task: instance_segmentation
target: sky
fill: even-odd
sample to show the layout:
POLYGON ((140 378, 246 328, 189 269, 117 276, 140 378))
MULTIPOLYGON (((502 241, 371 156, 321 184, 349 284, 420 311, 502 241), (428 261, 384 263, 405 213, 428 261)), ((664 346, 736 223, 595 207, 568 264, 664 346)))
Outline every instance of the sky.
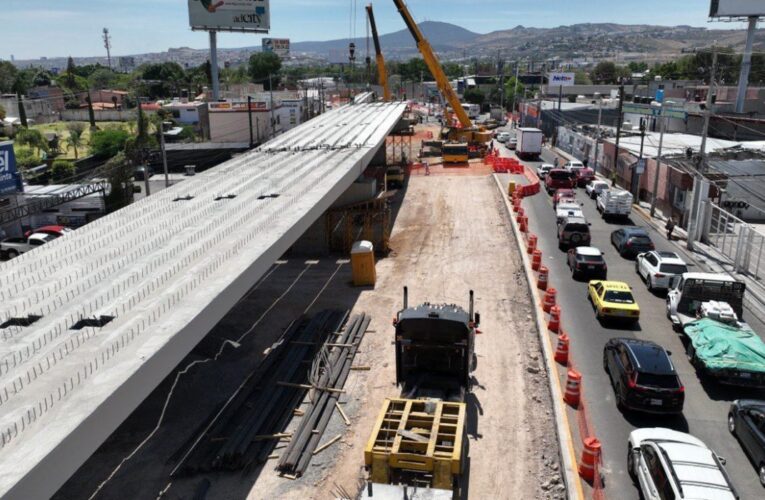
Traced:
MULTIPOLYGON (((0 58, 8 60, 12 54, 17 59, 70 56, 77 57, 104 55, 101 31, 106 26, 112 34, 112 55, 123 55, 164 51, 171 47, 205 48, 208 44, 206 32, 191 32, 188 23, 187 0, 0 0, 2 19, 0 23, 0 58)), ((482 33, 511 28, 520 24, 529 27, 550 27, 590 22, 611 22, 625 24, 687 25, 726 29, 738 29, 744 26, 740 23, 708 23, 709 0, 643 0, 639 2, 606 0, 409 0, 407 5, 418 23, 427 20, 454 23, 475 32, 482 33)), ((366 34, 365 6, 370 0, 271 0, 271 37, 290 38, 293 42, 348 38, 354 25, 358 37, 366 34), (356 3, 356 17, 350 13, 356 3)), ((403 29, 404 25, 391 0, 373 1, 379 32, 383 34, 403 29)), ((218 47, 259 46, 263 35, 222 33, 218 37, 218 47)))

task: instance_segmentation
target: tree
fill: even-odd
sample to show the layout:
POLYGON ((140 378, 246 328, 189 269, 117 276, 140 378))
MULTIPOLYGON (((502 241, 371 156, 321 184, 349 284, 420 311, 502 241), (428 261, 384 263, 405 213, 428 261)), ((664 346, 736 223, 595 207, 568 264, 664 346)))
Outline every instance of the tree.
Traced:
POLYGON ((56 183, 67 182, 76 174, 76 167, 72 161, 64 160, 57 160, 52 163, 50 175, 49 183, 56 183))
POLYGON ((521 83, 515 77, 511 77, 506 81, 505 86, 505 102, 507 103, 508 109, 512 106, 514 101, 517 105, 520 100, 525 94, 525 86, 521 83))
POLYGON ((15 147, 14 151, 16 159, 16 163, 20 171, 24 172, 29 169, 36 167, 43 163, 39 156, 34 152, 33 148, 21 146, 23 147, 15 147))
POLYGON ((486 96, 485 96, 484 92, 477 88, 475 89, 468 89, 464 92, 463 97, 466 102, 473 104, 477 104, 481 105, 485 100, 486 96))
POLYGON ((632 73, 644 72, 649 69, 648 68, 648 64, 645 62, 633 62, 629 62, 627 66, 632 73))
POLYGON ((79 122, 70 122, 67 124, 67 128, 69 135, 65 142, 68 146, 74 149, 75 159, 76 161, 78 158, 78 149, 82 146, 84 142, 83 138, 83 134, 86 127, 83 123, 79 122))
POLYGON ((76 67, 73 59, 70 55, 67 60, 67 65, 65 73, 65 80, 67 88, 74 88, 76 81, 76 67))
POLYGON ((6 117, 6 110, 0 103, 0 121, 5 119, 6 117))
POLYGON ((91 88, 98 89, 108 89, 113 88, 118 76, 111 70, 107 68, 99 68, 88 76, 88 81, 91 88))
POLYGON ((28 146, 36 150, 38 154, 42 151, 48 152, 49 148, 47 140, 38 129, 22 128, 16 133, 15 140, 19 145, 28 146))
POLYGON ((105 196, 105 203, 108 211, 114 211, 124 207, 132 203, 133 197, 133 186, 132 181, 133 173, 133 169, 131 164, 126 157, 124 153, 120 152, 106 163, 106 167, 110 186, 109 194, 105 196))
POLYGON ((50 86, 52 82, 52 74, 45 70, 39 70, 35 75, 33 79, 33 84, 36 86, 50 86))
POLYGON ((249 59, 248 68, 249 75, 253 82, 259 83, 263 83, 268 87, 268 79, 269 75, 276 75, 280 70, 282 65, 281 60, 278 55, 270 52, 254 53, 249 59))
POLYGON ((617 83, 617 69, 615 64, 610 61, 604 61, 597 64, 591 73, 592 80, 596 83, 601 84, 613 84, 617 83))
POLYGON ((18 71, 16 67, 11 63, 7 61, 0 61, 0 93, 7 93, 14 92, 14 85, 17 79, 18 71))
POLYGON ((575 84, 578 85, 591 85, 592 81, 589 76, 586 72, 580 70, 575 72, 575 84))
POLYGON ((115 156, 123 150, 129 138, 128 132, 121 129, 107 129, 97 131, 90 136, 90 151, 92 155, 102 159, 111 158, 115 156))

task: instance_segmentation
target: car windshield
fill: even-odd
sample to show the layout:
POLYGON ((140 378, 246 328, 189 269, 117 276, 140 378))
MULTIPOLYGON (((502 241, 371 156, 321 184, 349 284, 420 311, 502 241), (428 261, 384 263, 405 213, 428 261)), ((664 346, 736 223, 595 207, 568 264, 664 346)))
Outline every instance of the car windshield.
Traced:
POLYGON ((571 223, 566 225, 565 230, 565 231, 574 232, 589 232, 589 228, 586 224, 576 223, 571 223))
POLYGON ((565 171, 557 170, 552 170, 550 173, 550 177, 554 180, 567 180, 571 178, 572 174, 573 173, 565 171))
POLYGON ((679 264, 660 264, 660 272, 668 274, 680 275, 689 271, 686 266, 679 264))
POLYGON ((643 386, 655 387, 667 389, 676 389, 680 387, 680 385, 677 375, 672 374, 639 373, 637 381, 637 384, 643 386))
POLYGON ((632 295, 629 291, 619 291, 611 290, 605 292, 604 300, 608 302, 624 304, 634 304, 634 299, 632 295))

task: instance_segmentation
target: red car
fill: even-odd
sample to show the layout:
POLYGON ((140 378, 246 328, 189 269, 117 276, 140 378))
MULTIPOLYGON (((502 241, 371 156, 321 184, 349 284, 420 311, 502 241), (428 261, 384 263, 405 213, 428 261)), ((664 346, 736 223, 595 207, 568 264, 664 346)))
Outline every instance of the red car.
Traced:
POLYGON ((34 230, 30 230, 26 232, 24 236, 27 237, 34 233, 40 233, 49 234, 57 238, 66 234, 73 231, 72 229, 64 226, 58 225, 50 225, 46 226, 43 226, 34 230))
POLYGON ((575 194, 574 190, 569 188, 563 189, 558 189, 554 192, 553 199, 553 208, 555 208, 562 199, 568 199, 575 200, 575 194))
POLYGON ((576 173, 563 169, 554 169, 549 171, 545 178, 545 187, 547 192, 551 195, 558 189, 572 189, 576 187, 576 173))
POLYGON ((584 187, 590 182, 596 179, 595 173, 593 169, 585 167, 585 168, 576 170, 577 174, 576 181, 578 187, 584 187))

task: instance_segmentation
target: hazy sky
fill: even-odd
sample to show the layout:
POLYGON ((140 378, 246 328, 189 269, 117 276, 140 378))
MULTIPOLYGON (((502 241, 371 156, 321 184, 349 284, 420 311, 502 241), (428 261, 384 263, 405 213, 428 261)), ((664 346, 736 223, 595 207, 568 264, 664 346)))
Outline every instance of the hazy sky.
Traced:
MULTIPOLYGON (((207 47, 207 33, 191 31, 188 26, 187 0, 0 0, 2 23, 0 38, 0 58, 8 59, 12 53, 18 59, 64 56, 92 56, 104 53, 100 36, 103 27, 110 28, 114 55, 164 51, 170 47, 188 46, 198 48, 207 47)), ((626 24, 692 25, 725 28, 742 28, 741 24, 708 23, 709 0, 642 0, 638 2, 614 0, 410 0, 407 4, 418 22, 428 20, 451 22, 480 33, 509 28, 521 24, 525 26, 548 27, 588 22, 612 22, 626 24)), ((271 0, 271 37, 289 37, 293 41, 324 40, 349 37, 351 27, 351 5, 357 3, 356 34, 363 37, 366 32, 364 5, 370 0, 271 0)), ((391 0, 373 1, 378 27, 382 34, 405 28, 391 0)), ((234 47, 260 45, 261 35, 223 34, 219 35, 219 47, 234 47)))

